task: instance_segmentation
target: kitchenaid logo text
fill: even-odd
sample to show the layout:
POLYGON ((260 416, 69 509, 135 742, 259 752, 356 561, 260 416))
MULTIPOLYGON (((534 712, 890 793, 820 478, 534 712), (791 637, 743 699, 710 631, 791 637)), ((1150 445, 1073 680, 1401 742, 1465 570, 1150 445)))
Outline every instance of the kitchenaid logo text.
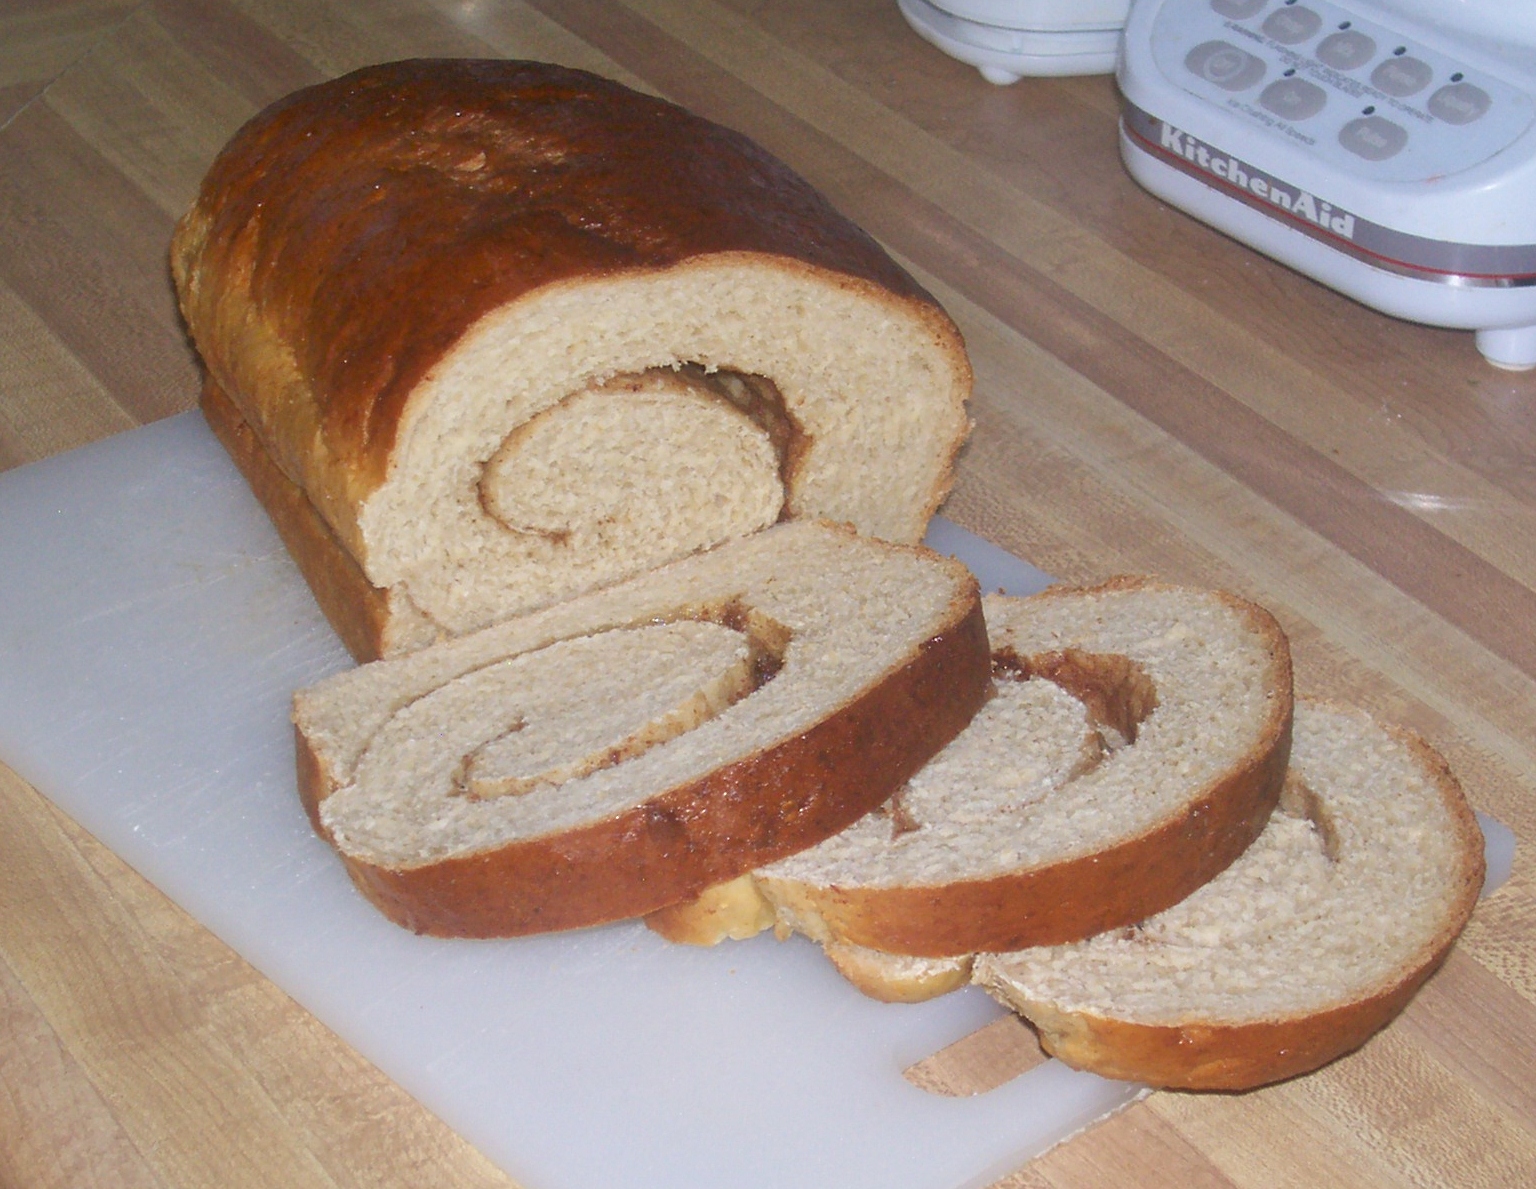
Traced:
POLYGON ((1354 239, 1356 218, 1353 214, 1337 210, 1328 203, 1303 190, 1286 185, 1271 177, 1257 173, 1240 161, 1206 144, 1164 121, 1160 121, 1159 145, 1164 151, 1185 160, 1200 170, 1269 203, 1296 218, 1303 219, 1326 231, 1350 240, 1354 239))

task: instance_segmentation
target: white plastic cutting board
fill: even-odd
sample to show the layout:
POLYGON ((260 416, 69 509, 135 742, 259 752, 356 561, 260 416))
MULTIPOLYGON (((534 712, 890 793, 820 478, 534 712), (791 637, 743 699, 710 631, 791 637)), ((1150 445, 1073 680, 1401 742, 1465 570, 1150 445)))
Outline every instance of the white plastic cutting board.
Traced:
MULTIPOLYGON (((856 993, 809 943, 761 938, 705 950, 668 945, 637 924, 504 943, 421 939, 388 923, 356 895, 329 849, 313 836, 296 798, 288 707, 291 690, 350 664, 244 483, 196 414, 188 414, 0 475, 0 758, 529 1189, 860 1189, 953 1189, 984 1185, 1131 1099, 1139 1090, 1047 1063, 995 1091, 965 1100, 933 1096, 904 1081, 900 1071, 1001 1013, 974 989, 917 1006, 881 1005, 856 993)), ((941 519, 929 542, 968 561, 985 589, 1028 593, 1049 581, 1041 572, 941 519)), ((1498 877, 1507 872, 1513 836, 1487 821, 1498 877)))
MULTIPOLYGON (((350 664, 247 488, 197 415, 188 414, 0 475, 0 758, 529 1189, 770 1189, 941 1189, 984 1184, 1130 1099, 1136 1089, 1073 1072, 1053 1061, 986 1095, 950 1100, 914 1088, 900 1070, 996 1017, 1000 1010, 976 990, 917 1006, 879 1005, 851 989, 811 944, 761 938, 705 951, 666 944, 635 923, 561 936, 502 942, 421 939, 388 923, 357 896, 328 848, 313 836, 296 798, 288 707, 291 690, 350 664)), ((989 588, 1037 589, 1043 574, 944 524, 989 588)))

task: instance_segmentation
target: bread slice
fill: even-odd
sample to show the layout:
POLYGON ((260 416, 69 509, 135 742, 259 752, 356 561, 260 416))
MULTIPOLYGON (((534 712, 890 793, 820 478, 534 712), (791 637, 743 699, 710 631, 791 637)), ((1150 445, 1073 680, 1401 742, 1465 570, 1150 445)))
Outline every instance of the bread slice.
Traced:
POLYGON ((1255 845, 1227 871, 1174 907, 1139 924, 1071 945, 977 957, 974 979, 1037 1026, 1044 1048, 1074 1067, 1157 1086, 1237 1091, 1311 1071, 1356 1048, 1394 1017, 1442 960, 1469 917, 1484 879, 1483 837, 1447 763, 1418 736, 1379 725, 1358 710, 1298 702, 1290 773, 1280 808, 1255 845))
MULTIPOLYGON (((984 601, 998 691, 962 734, 882 807, 830 840, 750 873, 750 882, 653 915, 651 927, 674 940, 708 944, 768 920, 821 942, 854 982, 884 998, 917 998, 917 987, 865 977, 862 949, 921 958, 942 958, 1075 940, 1144 918, 1179 901, 1230 864, 1260 832, 1279 796, 1291 735, 1291 669, 1286 637, 1268 612, 1233 595, 1124 577, 1092 588, 1053 588, 1030 598, 989 597, 984 601)), ((964 962, 903 966, 929 990, 964 978, 964 962)))
POLYGON ((839 527, 806 521, 781 525, 598 592, 397 658, 340 674, 294 696, 301 792, 315 828, 335 846, 357 886, 390 918, 415 931, 461 936, 505 936, 586 926, 649 912, 817 842, 876 806, 962 729, 991 687, 986 636, 975 580, 961 564, 921 548, 881 543, 839 527))
POLYGON ((281 530, 330 618, 359 659, 394 654, 604 585, 789 518, 828 518, 895 542, 917 543, 952 482, 952 461, 966 435, 971 372, 959 332, 935 301, 877 245, 792 171, 747 139, 664 102, 587 73, 529 61, 422 60, 381 64, 293 93, 257 116, 224 148, 175 233, 170 260, 181 307, 209 378, 204 407, 226 445, 243 435, 242 463, 281 530))

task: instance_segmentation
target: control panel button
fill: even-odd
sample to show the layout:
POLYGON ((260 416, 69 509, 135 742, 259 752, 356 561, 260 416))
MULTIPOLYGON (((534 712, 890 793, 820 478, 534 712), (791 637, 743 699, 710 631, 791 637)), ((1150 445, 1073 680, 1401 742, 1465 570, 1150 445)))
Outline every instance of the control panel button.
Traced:
POLYGON ((1233 19, 1245 19, 1254 15, 1264 7, 1268 0, 1210 0, 1210 6, 1217 14, 1233 19))
POLYGON ((1428 85, 1433 76, 1433 69, 1425 62, 1412 56, 1400 56, 1386 59, 1377 66, 1370 76, 1371 84, 1391 96, 1402 98, 1415 94, 1428 85))
POLYGON ((1345 71, 1354 69, 1368 62, 1376 53, 1376 42, 1366 34, 1353 30, 1344 30, 1328 35, 1318 46, 1316 52, 1318 59, 1332 68, 1345 71))
POLYGON ((1236 92, 1248 89, 1262 80, 1267 68, 1263 60, 1225 41, 1208 41, 1197 46, 1185 57, 1185 67, 1194 74, 1228 91, 1236 92))
POLYGON ((1315 35, 1322 25, 1322 17, 1315 10, 1295 5, 1279 8, 1264 21, 1261 27, 1263 33, 1284 45, 1295 45, 1315 35))
POLYGON ((1354 119, 1345 124, 1338 136, 1339 143, 1347 150, 1369 161, 1383 161, 1393 156, 1404 148, 1408 139, 1408 132, 1404 127, 1382 117, 1373 115, 1354 119))
POLYGON ((1426 105, 1430 114, 1450 124, 1461 125, 1470 123, 1485 115, 1491 105, 1491 98, 1487 92, 1470 83, 1460 82, 1443 86, 1430 97, 1426 105))
POLYGON ((1260 105, 1275 114, 1291 121, 1305 120, 1323 110, 1327 100, 1327 94, 1321 87, 1301 79, 1292 77, 1277 80, 1266 87, 1259 97, 1260 105))

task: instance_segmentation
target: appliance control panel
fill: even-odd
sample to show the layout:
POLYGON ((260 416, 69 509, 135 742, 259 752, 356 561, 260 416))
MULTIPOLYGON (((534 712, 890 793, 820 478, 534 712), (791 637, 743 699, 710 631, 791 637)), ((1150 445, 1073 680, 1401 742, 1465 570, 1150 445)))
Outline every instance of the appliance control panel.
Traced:
POLYGON ((1536 102, 1528 91, 1490 66, 1476 63, 1340 5, 1317 0, 1166 0, 1151 26, 1151 56, 1167 82, 1224 110, 1258 136, 1274 136, 1346 173, 1375 182, 1422 182, 1457 173, 1488 160, 1515 142, 1536 118, 1536 102))

